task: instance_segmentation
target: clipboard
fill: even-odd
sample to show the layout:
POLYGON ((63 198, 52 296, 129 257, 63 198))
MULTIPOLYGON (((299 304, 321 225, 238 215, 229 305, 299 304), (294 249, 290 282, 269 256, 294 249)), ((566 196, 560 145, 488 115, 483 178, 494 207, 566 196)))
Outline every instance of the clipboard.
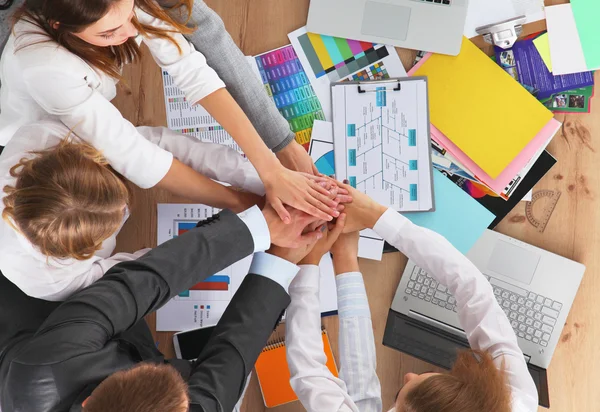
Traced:
POLYGON ((335 167, 337 180, 349 179, 350 185, 367 194, 380 203, 402 213, 435 211, 432 164, 428 92, 428 81, 426 77, 407 77, 372 81, 338 82, 331 84, 335 167))

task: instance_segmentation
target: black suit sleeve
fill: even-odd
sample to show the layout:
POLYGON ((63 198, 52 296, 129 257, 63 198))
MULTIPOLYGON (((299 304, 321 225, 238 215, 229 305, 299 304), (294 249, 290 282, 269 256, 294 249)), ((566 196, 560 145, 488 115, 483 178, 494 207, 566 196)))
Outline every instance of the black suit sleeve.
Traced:
POLYGON ((190 412, 231 412, 242 393, 247 378, 283 312, 290 302, 290 297, 279 284, 268 278, 259 275, 249 274, 244 280, 219 322, 213 334, 197 360, 188 383, 191 403, 190 412))
MULTIPOLYGON (((223 211, 218 217, 199 223, 198 227, 153 249, 138 260, 119 263, 112 268, 99 280, 85 289, 75 294, 50 314, 39 330, 37 336, 53 333, 62 328, 74 327, 73 335, 84 330, 96 339, 86 339, 86 348, 79 348, 84 351, 102 348, 106 342, 114 336, 130 328, 145 316, 155 311, 165 304, 174 296, 239 260, 251 254, 254 249, 253 239, 247 227, 236 215, 229 211, 223 211), (88 331, 83 324, 88 324, 88 331)), ((61 333, 67 340, 73 334, 61 333)))

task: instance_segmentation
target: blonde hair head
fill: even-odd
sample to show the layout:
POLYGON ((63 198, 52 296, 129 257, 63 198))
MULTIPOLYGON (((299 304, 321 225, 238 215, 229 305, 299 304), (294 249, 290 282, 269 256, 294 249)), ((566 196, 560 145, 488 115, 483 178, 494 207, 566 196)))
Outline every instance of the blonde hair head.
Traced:
POLYGON ((86 144, 69 142, 68 138, 58 145, 42 151, 32 152, 33 158, 24 158, 10 170, 10 175, 16 178, 15 186, 5 186, 4 209, 1 216, 24 236, 46 256, 62 259, 67 258, 86 260, 102 247, 102 243, 120 228, 129 199, 129 191, 123 178, 112 169, 100 152, 86 144))

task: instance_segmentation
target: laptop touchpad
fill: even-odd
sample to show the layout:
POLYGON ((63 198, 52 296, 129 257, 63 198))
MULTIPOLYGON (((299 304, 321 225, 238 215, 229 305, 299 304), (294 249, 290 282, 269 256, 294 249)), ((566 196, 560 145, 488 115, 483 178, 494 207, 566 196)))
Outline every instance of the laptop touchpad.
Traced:
POLYGON ((365 7, 363 21, 361 30, 362 34, 405 41, 407 37, 408 29, 411 12, 411 8, 392 4, 372 1, 367 1, 365 7))
POLYGON ((540 256, 536 253, 503 241, 498 241, 493 251, 488 264, 488 269, 502 275, 527 284, 531 283, 540 259, 540 256))

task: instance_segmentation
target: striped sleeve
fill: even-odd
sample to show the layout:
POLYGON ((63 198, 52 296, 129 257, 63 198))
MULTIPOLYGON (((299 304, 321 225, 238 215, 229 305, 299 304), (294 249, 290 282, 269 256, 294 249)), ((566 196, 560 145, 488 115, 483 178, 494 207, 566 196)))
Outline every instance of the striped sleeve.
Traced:
POLYGON ((381 388, 376 371, 376 356, 371 317, 366 291, 361 273, 355 272, 336 276, 338 300, 338 310, 340 325, 339 345, 340 349, 340 377, 346 384, 349 395, 361 412, 378 412, 382 411, 381 388))

